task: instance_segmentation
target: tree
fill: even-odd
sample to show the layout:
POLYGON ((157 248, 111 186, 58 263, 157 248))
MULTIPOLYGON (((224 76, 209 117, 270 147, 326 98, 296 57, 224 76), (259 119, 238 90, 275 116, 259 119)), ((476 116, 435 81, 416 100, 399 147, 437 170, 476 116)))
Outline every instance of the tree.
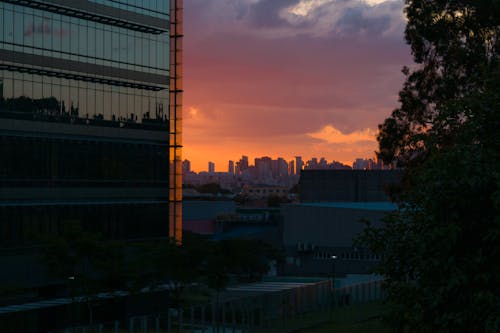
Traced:
POLYGON ((216 183, 208 183, 199 186, 196 188, 198 192, 206 194, 211 194, 216 195, 220 193, 222 194, 226 194, 231 193, 230 191, 225 189, 221 188, 220 184, 216 183))
POLYGON ((367 227, 361 239, 371 250, 383 256, 377 271, 386 277, 387 298, 393 310, 390 317, 398 331, 425 332, 496 332, 500 330, 500 250, 500 166, 500 90, 499 52, 500 48, 500 0, 463 0, 449 1, 407 0, 405 11, 408 21, 405 33, 417 66, 413 69, 403 68, 406 80, 399 95, 401 105, 379 127, 379 156, 387 163, 395 162, 405 170, 401 187, 391 195, 399 204, 398 211, 386 217, 382 228, 367 227))
POLYGON ((83 230, 78 222, 70 220, 64 223, 59 235, 47 235, 41 236, 44 247, 44 258, 51 274, 67 287, 71 296, 82 298, 88 309, 88 324, 93 325, 93 308, 97 299, 96 295, 102 291, 125 289, 130 276, 124 261, 123 246, 118 242, 106 239, 100 234, 83 230))
POLYGON ((168 283, 171 288, 170 293, 171 305, 177 308, 182 307, 187 300, 185 296, 186 291, 190 291, 192 284, 201 281, 202 264, 206 259, 206 253, 210 247, 210 242, 202 236, 186 232, 183 235, 183 242, 181 246, 173 239, 163 239, 139 243, 134 246, 135 259, 131 260, 134 270, 142 272, 140 283, 140 288, 147 287, 152 290, 159 286, 168 283))
POLYGON ((405 10, 408 21, 406 32, 406 40, 410 44, 415 61, 418 65, 414 71, 406 67, 402 70, 407 79, 399 95, 401 104, 384 123, 379 126, 380 132, 378 139, 380 146, 379 156, 389 163, 395 159, 402 165, 406 165, 413 159, 424 156, 426 151, 431 148, 430 144, 445 145, 453 141, 454 135, 467 120, 474 116, 474 110, 458 110, 447 107, 451 102, 460 100, 466 96, 484 91, 489 76, 498 67, 500 2, 493 0, 467 0, 449 1, 406 0, 407 5, 405 10), (432 136, 439 141, 426 142, 432 136))

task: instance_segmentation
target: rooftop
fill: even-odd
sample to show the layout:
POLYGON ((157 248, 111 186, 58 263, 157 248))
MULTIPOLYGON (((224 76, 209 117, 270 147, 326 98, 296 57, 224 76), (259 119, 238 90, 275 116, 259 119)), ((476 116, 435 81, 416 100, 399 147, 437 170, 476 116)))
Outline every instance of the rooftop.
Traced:
POLYGON ((353 209, 360 210, 383 211, 392 211, 397 209, 397 204, 389 202, 312 202, 308 203, 301 203, 297 205, 304 206, 326 208, 330 208, 353 209))

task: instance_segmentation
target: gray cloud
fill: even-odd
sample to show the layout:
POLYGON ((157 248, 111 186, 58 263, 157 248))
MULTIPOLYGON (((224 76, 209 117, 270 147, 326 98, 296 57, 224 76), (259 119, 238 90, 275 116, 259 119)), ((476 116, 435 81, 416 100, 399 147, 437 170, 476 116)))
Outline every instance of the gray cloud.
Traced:
POLYGON ((364 13, 366 9, 362 7, 350 7, 345 10, 343 16, 337 21, 336 28, 344 35, 352 35, 364 33, 369 32, 370 34, 374 34, 378 35, 389 29, 390 25, 390 17, 386 16, 370 17, 364 17, 364 13))
POLYGON ((405 22, 402 14, 403 10, 403 1, 388 1, 375 5, 370 5, 365 2, 358 0, 331 0, 311 9, 307 14, 303 16, 295 14, 289 10, 282 11, 282 15, 291 22, 297 22, 306 21, 311 24, 306 31, 310 34, 319 37, 331 36, 344 37, 384 35, 387 37, 401 37, 405 22))
POLYGON ((293 27, 290 23, 280 16, 280 14, 284 9, 294 5, 298 3, 298 0, 262 0, 251 5, 249 10, 250 16, 250 22, 253 27, 264 28, 273 28, 285 26, 286 27, 293 27))
POLYGON ((361 0, 209 0, 193 0, 186 2, 186 7, 194 10, 198 16, 196 20, 211 21, 201 33, 215 30, 221 32, 232 32, 237 31, 249 34, 263 34, 267 38, 277 38, 303 35, 324 38, 383 35, 387 37, 394 37, 401 38, 405 23, 402 12, 404 4, 402 0, 390 0, 374 5, 370 5, 366 2, 361 0), (294 9, 307 7, 308 4, 312 4, 305 15, 301 15, 294 9))

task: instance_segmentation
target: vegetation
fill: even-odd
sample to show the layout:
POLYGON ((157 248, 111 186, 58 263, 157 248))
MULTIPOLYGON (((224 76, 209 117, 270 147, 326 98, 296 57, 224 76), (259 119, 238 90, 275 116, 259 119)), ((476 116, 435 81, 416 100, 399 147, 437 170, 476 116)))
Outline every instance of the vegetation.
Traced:
POLYGON ((231 192, 230 190, 224 189, 217 183, 207 183, 194 188, 200 193, 217 195, 218 194, 230 194, 231 192))
POLYGON ((44 256, 48 267, 53 276, 59 280, 61 285, 66 287, 71 297, 82 297, 87 305, 90 325, 93 321, 93 307, 96 300, 96 294, 103 291, 127 289, 127 284, 132 278, 124 259, 123 245, 115 241, 105 240, 102 235, 83 230, 77 221, 66 221, 60 235, 43 236, 45 251, 44 256))
POLYGON ((170 303, 173 308, 187 306, 193 300, 199 301, 210 297, 208 291, 213 289, 218 300, 219 293, 232 281, 258 281, 268 270, 268 260, 280 259, 280 254, 269 245, 261 241, 245 240, 234 240, 212 241, 204 237, 186 232, 183 238, 183 244, 179 245, 173 240, 168 239, 139 242, 119 242, 107 239, 100 234, 83 230, 78 223, 69 221, 59 236, 44 236, 45 250, 45 259, 52 274, 68 291, 71 297, 83 297, 88 306, 89 314, 89 324, 93 322, 93 308, 97 299, 96 294, 103 291, 125 290, 133 293, 143 289, 152 291, 166 284, 172 287, 170 303), (192 292, 198 290, 197 295, 192 292))
POLYGON ((500 332, 500 251, 500 165, 500 81, 499 68, 500 2, 495 0, 477 0, 439 1, 407 0, 405 11, 408 19, 406 37, 417 65, 414 69, 403 68, 406 81, 399 95, 401 104, 380 127, 378 156, 388 163, 395 161, 404 171, 402 186, 391 194, 399 204, 399 210, 386 218, 383 229, 367 228, 361 239, 374 251, 383 257, 377 272, 387 276, 386 289, 392 312, 390 316, 394 328, 401 332, 500 332))
MULTIPOLYGON (((327 322, 322 322, 321 318, 314 318, 314 313, 312 318, 306 318, 298 323, 294 323, 299 327, 308 327, 306 328, 293 331, 299 333, 328 333, 332 332, 337 333, 388 333, 392 331, 383 319, 383 315, 387 310, 387 306, 378 301, 364 304, 358 304, 345 307, 337 307, 329 315, 331 319, 327 322), (310 319, 310 327, 307 322, 307 319, 310 319)), ((291 325, 295 324, 292 322, 291 325)))

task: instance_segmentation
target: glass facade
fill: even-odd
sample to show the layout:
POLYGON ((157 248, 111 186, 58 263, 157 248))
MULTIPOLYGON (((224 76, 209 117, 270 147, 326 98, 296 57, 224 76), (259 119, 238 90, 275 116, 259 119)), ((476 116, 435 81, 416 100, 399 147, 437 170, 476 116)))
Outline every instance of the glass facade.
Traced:
POLYGON ((148 15, 159 18, 168 19, 169 11, 169 0, 123 0, 119 1, 115 0, 90 0, 93 2, 103 4, 112 7, 124 9, 139 13, 148 15))
POLYGON ((0 81, 2 85, 0 105, 0 116, 6 117, 22 108, 24 119, 57 119, 63 121, 82 119, 96 125, 121 126, 143 124, 149 128, 167 126, 168 116, 169 52, 168 15, 168 1, 93 1, 108 6, 112 12, 117 8, 165 20, 165 33, 142 32, 128 28, 71 16, 7 2, 0 2, 0 81))
POLYGON ((121 142, 116 140, 105 142, 98 140, 77 140, 70 138, 64 139, 49 137, 42 139, 35 137, 18 136, 14 137, 0 136, 0 150, 4 156, 10 157, 0 162, 0 187, 18 186, 38 184, 38 186, 86 186, 90 187, 101 186, 129 186, 168 187, 168 176, 169 160, 166 146, 158 144, 145 143, 121 142))
POLYGON ((170 150, 169 154, 170 160, 170 177, 169 184, 170 188, 169 195, 170 206, 169 211, 169 219, 170 223, 169 234, 178 243, 182 243, 182 108, 183 86, 183 55, 183 0, 174 0, 171 5, 170 10, 171 19, 170 24, 170 70, 171 68, 169 103, 170 133, 169 144, 170 150))
POLYGON ((171 3, 167 0, 74 0, 70 1, 52 0, 36 1, 0 0, 0 246, 30 245, 34 233, 56 232, 65 221, 78 221, 88 229, 100 231, 113 238, 152 238, 174 236, 179 239, 182 231, 181 213, 182 185, 176 162, 181 160, 182 67, 181 56, 181 36, 170 34, 172 26, 182 28, 170 20, 171 3))
POLYGON ((77 221, 87 230, 101 233, 111 238, 118 239, 138 239, 156 238, 160 235, 167 235, 168 227, 164 220, 158 219, 158 216, 168 216, 168 206, 161 202, 156 203, 152 202, 145 204, 138 203, 128 204, 113 202, 103 202, 97 205, 80 205, 76 204, 56 205, 40 205, 4 207, 0 206, 0 216, 2 216, 2 223, 0 223, 0 246, 5 247, 29 246, 38 240, 38 235, 56 234, 64 224, 70 221, 77 221), (137 222, 147 220, 147 225, 137 222))

